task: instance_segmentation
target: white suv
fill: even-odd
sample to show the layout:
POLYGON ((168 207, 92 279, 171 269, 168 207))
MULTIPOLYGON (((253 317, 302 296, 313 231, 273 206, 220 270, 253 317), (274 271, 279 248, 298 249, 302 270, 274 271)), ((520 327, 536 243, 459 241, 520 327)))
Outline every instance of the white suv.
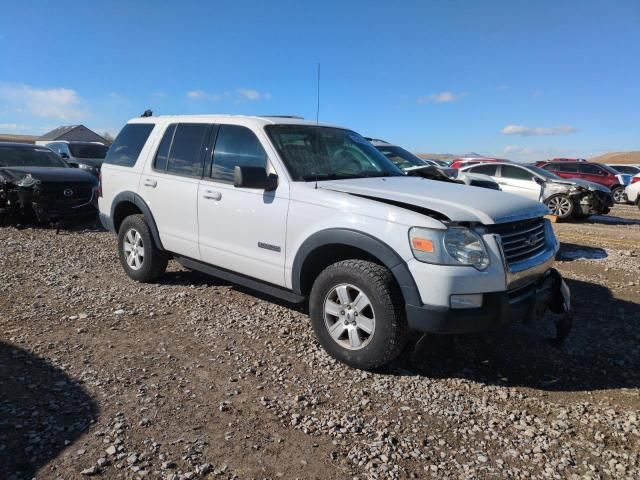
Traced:
MULTIPOLYGON (((165 116, 132 119, 116 138, 103 165, 99 203, 102 225, 118 234, 118 251, 124 271, 136 281, 150 281, 162 275, 170 257, 191 269, 211 274, 292 302, 308 301, 311 322, 321 344, 332 356, 349 365, 367 370, 385 364, 399 354, 410 329, 429 333, 448 334, 481 331, 501 326, 514 319, 529 320, 549 308, 558 313, 569 311, 568 291, 558 272, 551 268, 558 246, 549 222, 542 218, 548 209, 539 203, 517 195, 406 176, 359 134, 352 131, 293 118, 228 116, 165 116)), ((571 323, 567 313, 557 325, 559 340, 567 334, 571 323)))

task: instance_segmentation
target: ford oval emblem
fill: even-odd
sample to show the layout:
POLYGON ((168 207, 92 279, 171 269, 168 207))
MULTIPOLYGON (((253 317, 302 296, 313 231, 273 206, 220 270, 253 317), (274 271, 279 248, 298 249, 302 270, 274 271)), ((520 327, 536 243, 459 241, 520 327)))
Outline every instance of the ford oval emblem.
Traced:
POLYGON ((74 193, 75 192, 71 189, 66 189, 63 191, 63 195, 66 197, 72 197, 74 193))
POLYGON ((530 235, 524 242, 526 246, 530 246, 534 245, 537 241, 537 235, 533 234, 534 235, 530 235))

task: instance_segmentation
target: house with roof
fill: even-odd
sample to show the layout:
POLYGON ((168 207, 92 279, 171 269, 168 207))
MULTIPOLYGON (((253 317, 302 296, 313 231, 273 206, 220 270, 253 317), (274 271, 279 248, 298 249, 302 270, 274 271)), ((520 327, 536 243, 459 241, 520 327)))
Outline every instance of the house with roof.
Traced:
POLYGON ((74 141, 95 142, 99 142, 105 145, 111 144, 108 140, 83 125, 72 125, 70 126, 61 126, 44 134, 36 140, 36 144, 42 145, 50 142, 59 141, 74 141))

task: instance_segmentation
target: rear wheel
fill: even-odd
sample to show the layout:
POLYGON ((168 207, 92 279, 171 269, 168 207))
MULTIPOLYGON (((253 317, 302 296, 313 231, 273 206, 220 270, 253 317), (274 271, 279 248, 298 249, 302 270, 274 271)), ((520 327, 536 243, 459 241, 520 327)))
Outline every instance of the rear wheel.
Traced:
POLYGON ((612 194, 613 201, 618 204, 622 203, 626 203, 625 188, 624 186, 619 186, 615 187, 611 190, 612 194))
POLYGON ((554 195, 548 199, 545 203, 553 215, 557 216, 561 219, 565 219, 570 218, 573 214, 575 207, 574 203, 568 196, 564 195, 554 195))
POLYGON ((150 230, 142 214, 128 216, 122 223, 118 233, 118 249, 120 261, 125 271, 130 278, 140 282, 148 282, 156 279, 165 272, 168 262, 168 255, 156 247, 153 241, 150 230))
POLYGON ((311 322, 317 337, 323 347, 331 356, 352 367, 368 370, 384 365, 396 357, 403 349, 407 334, 407 328, 401 295, 390 271, 384 267, 369 261, 359 260, 346 260, 331 265, 320 274, 313 285, 309 301, 311 322))

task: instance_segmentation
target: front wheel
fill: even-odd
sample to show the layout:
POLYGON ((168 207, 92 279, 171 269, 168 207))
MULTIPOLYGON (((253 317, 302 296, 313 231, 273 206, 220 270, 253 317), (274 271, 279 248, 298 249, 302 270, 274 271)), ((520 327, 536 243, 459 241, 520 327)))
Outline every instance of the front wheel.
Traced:
POLYGON ((319 342, 330 355, 341 362, 353 367, 366 370, 377 368, 391 361, 401 352, 405 344, 407 333, 407 327, 401 295, 393 277, 388 269, 372 262, 361 260, 345 260, 327 267, 316 279, 311 292, 309 302, 311 322, 319 342))
POLYGON ((574 203, 568 196, 564 195, 554 195, 548 199, 545 203, 549 209, 551 213, 561 219, 565 219, 570 218, 573 214, 575 207, 574 203))
POLYGON ((118 247, 120 262, 128 276, 134 280, 141 282, 149 282, 156 279, 165 272, 168 262, 168 255, 156 247, 153 241, 150 230, 142 214, 129 216, 123 221, 118 232, 118 247))
POLYGON ((613 188, 611 192, 612 192, 612 197, 614 202, 618 204, 625 203, 627 201, 625 193, 625 187, 623 186, 618 186, 614 188, 613 188))

